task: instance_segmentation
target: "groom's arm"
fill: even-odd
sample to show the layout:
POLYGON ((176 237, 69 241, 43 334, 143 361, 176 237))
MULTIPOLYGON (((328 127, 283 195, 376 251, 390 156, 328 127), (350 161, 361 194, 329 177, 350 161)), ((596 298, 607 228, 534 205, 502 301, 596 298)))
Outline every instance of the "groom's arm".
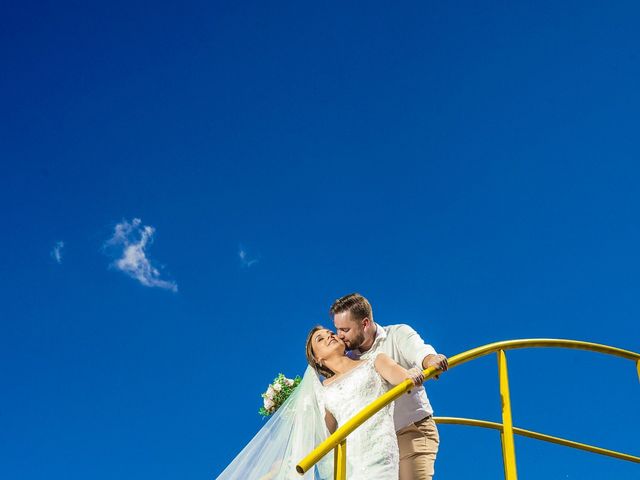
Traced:
POLYGON ((438 354, 434 348, 430 345, 425 343, 418 333, 414 329, 407 325, 401 325, 396 332, 396 344, 401 353, 409 364, 420 366, 424 369, 434 367, 445 372, 448 368, 448 360, 444 355, 438 354))

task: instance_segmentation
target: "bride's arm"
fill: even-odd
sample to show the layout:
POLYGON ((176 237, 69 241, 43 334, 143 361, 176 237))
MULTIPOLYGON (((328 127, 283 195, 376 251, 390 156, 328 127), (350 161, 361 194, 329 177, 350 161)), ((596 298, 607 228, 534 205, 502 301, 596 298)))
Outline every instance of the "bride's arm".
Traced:
POLYGON ((423 383, 424 378, 421 371, 418 369, 407 370, 394 361, 394 360, 384 353, 380 353, 376 358, 374 364, 377 371, 386 381, 393 385, 397 385, 408 379, 412 379, 416 387, 423 383))
POLYGON ((330 433, 334 433, 337 428, 337 422, 334 417, 329 411, 325 410, 325 422, 328 429, 330 433))

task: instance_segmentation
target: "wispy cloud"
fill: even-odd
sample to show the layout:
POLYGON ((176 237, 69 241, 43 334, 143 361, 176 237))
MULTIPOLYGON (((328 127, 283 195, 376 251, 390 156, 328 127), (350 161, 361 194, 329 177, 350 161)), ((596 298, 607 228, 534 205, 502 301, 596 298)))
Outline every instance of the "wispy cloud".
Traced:
POLYGON ((64 246, 65 245, 63 241, 60 241, 56 242, 50 253, 52 257, 59 265, 60 263, 61 265, 63 256, 62 255, 62 250, 64 246))
POLYGON ((111 265, 139 282, 144 286, 161 288, 177 292, 178 288, 175 282, 161 279, 159 270, 153 266, 148 258, 145 250, 152 241, 155 231, 154 227, 142 225, 140 218, 135 218, 130 222, 124 220, 115 226, 113 236, 106 242, 105 246, 121 249, 118 254, 119 258, 111 265))
POLYGON ((248 268, 255 264, 259 261, 259 259, 254 257, 251 257, 245 248, 241 245, 239 248, 238 252, 238 256, 240 260, 242 268, 243 267, 248 268))

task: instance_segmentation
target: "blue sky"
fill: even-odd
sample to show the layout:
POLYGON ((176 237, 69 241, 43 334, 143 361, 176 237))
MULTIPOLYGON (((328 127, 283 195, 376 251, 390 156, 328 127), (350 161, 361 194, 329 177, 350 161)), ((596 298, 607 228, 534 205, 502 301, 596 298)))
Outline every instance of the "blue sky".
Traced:
MULTIPOLYGON (((640 193, 638 3, 564 2, 410 2, 402 5, 289 2, 77 3, 24 2, 2 5, 0 100, 0 201, 3 225, 0 270, 0 474, 9 479, 214 478, 261 426, 259 394, 280 370, 291 377, 305 370, 304 339, 310 326, 325 322, 332 299, 355 290, 368 296, 380 324, 409 323, 441 352, 450 355, 496 340, 542 336, 596 341, 640 352, 640 193)), ((509 353, 515 425, 637 454, 639 381, 632 362, 587 353, 549 350, 509 353)), ((520 438, 516 444, 520 479, 637 478, 639 466, 520 438)), ((500 420, 495 358, 487 358, 452 371, 428 389, 437 414, 500 420)), ((498 433, 443 425, 438 478, 499 478, 502 470, 498 433)))

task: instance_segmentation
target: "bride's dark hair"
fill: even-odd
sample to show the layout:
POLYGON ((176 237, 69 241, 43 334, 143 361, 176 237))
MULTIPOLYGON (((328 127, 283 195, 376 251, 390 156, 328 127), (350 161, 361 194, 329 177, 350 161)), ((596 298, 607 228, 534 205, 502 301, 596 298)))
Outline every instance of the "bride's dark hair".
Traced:
POLYGON ((306 355, 308 363, 317 373, 327 378, 334 376, 334 372, 322 365, 317 361, 313 352, 312 344, 313 334, 319 330, 325 330, 326 328, 320 325, 317 325, 309 332, 306 343, 306 355))

